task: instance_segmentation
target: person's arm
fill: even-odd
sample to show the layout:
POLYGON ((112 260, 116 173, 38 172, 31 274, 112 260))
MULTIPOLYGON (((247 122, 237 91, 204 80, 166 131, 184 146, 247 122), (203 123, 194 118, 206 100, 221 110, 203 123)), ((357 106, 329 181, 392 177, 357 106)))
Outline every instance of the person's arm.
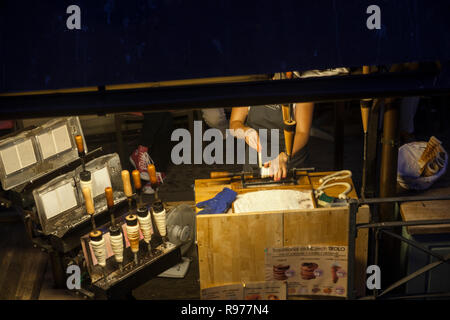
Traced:
POLYGON ((292 154, 293 155, 302 149, 307 143, 309 139, 312 122, 314 107, 314 103, 296 103, 295 114, 296 125, 296 129, 294 139, 292 154))
POLYGON ((245 126, 244 123, 248 114, 248 107, 233 107, 230 119, 230 128, 231 130, 235 130, 242 129, 244 132, 250 128, 245 126))
MULTIPOLYGON (((295 120, 297 122, 292 153, 293 155, 304 147, 307 143, 309 139, 310 131, 312 123, 313 112, 314 108, 314 103, 296 103, 295 120)), ((275 181, 279 180, 287 177, 287 164, 288 158, 285 152, 281 152, 278 157, 270 162, 269 164, 265 164, 265 168, 269 166, 273 167, 273 176, 275 181)))
POLYGON ((258 134, 254 129, 247 126, 246 127, 244 123, 248 114, 248 107, 233 107, 230 119, 230 130, 232 130, 232 134, 237 138, 241 139, 245 139, 246 143, 251 147, 259 151, 261 150, 261 147, 258 134))

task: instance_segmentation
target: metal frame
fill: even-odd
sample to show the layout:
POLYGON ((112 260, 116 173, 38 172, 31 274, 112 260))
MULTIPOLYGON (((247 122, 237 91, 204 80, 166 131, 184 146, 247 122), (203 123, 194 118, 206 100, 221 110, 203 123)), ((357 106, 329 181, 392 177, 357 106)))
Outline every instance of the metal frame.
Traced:
POLYGON ((79 92, 6 96, 0 95, 0 119, 53 116, 113 113, 127 111, 153 111, 170 109, 209 108, 226 107, 242 105, 255 105, 271 103, 314 102, 345 100, 357 100, 366 98, 397 97, 403 96, 448 94, 450 87, 450 71, 445 68, 439 73, 422 72, 402 73, 384 73, 364 75, 352 75, 271 81, 273 80, 230 83, 189 85, 166 87, 153 87, 136 89, 102 90, 86 92, 79 92))
POLYGON ((388 293, 409 281, 434 268, 443 263, 450 263, 450 254, 443 256, 433 252, 426 248, 416 241, 408 239, 400 235, 398 235, 386 229, 397 227, 423 225, 427 225, 450 224, 450 219, 432 220, 421 220, 405 222, 399 221, 379 222, 377 223, 373 222, 373 217, 370 213, 370 223, 356 224, 356 216, 358 212, 358 208, 363 205, 367 205, 371 206, 383 203, 395 203, 413 201, 450 200, 450 195, 446 196, 418 196, 364 199, 353 199, 349 200, 349 212, 348 223, 349 223, 348 236, 348 299, 356 299, 356 295, 354 289, 354 282, 355 246, 358 229, 375 229, 375 254, 374 263, 378 265, 379 249, 379 239, 381 234, 386 234, 420 250, 438 259, 440 261, 433 262, 408 275, 397 281, 381 292, 377 289, 373 290, 373 295, 360 298, 361 299, 405 299, 435 297, 450 297, 450 292, 434 293, 427 293, 411 295, 387 295, 388 293))

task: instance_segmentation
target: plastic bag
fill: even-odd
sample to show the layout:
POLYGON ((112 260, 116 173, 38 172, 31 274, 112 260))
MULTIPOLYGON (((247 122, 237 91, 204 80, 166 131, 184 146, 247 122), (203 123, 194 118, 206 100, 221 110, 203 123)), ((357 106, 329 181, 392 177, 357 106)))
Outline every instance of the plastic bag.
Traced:
POLYGON ((420 168, 418 162, 428 142, 411 142, 413 143, 406 144, 399 148, 397 180, 400 185, 405 189, 422 190, 428 189, 430 186, 446 172, 448 161, 448 155, 445 150, 445 159, 444 166, 435 174, 428 177, 424 177, 419 175, 420 168))

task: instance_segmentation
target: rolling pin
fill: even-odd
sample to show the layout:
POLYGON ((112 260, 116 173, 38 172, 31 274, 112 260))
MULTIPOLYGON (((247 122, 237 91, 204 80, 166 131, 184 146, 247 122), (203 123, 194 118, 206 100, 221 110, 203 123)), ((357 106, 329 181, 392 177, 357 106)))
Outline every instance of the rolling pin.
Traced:
MULTIPOLYGON (((211 179, 222 178, 231 178, 244 175, 248 178, 250 179, 255 178, 261 178, 262 174, 261 170, 258 170, 259 172, 254 173, 253 168, 252 170, 251 166, 247 166, 247 168, 244 168, 244 171, 236 172, 230 172, 226 171, 220 172, 210 172, 210 177, 211 179)), ((305 171, 310 172, 308 171, 313 171, 316 169, 314 168, 292 168, 294 169, 290 169, 294 172, 305 171)))
POLYGON ((210 173, 210 177, 211 179, 222 178, 231 178, 236 176, 240 176, 243 174, 249 177, 249 178, 253 178, 253 173, 249 172, 230 172, 225 171, 221 172, 212 172, 210 173))

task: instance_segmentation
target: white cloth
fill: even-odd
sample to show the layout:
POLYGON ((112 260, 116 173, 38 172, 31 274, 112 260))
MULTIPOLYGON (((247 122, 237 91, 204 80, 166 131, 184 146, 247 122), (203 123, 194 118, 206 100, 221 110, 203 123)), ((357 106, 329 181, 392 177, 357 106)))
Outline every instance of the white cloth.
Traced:
POLYGON ((238 195, 234 203, 234 213, 257 212, 277 211, 288 210, 292 210, 309 209, 313 208, 312 191, 285 190, 280 189, 278 190, 268 190, 251 192, 238 195))
POLYGON ((219 129, 222 133, 225 139, 225 131, 228 127, 228 121, 226 118, 226 116, 223 108, 205 108, 201 110, 202 112, 202 116, 205 121, 208 125, 209 127, 219 129))

